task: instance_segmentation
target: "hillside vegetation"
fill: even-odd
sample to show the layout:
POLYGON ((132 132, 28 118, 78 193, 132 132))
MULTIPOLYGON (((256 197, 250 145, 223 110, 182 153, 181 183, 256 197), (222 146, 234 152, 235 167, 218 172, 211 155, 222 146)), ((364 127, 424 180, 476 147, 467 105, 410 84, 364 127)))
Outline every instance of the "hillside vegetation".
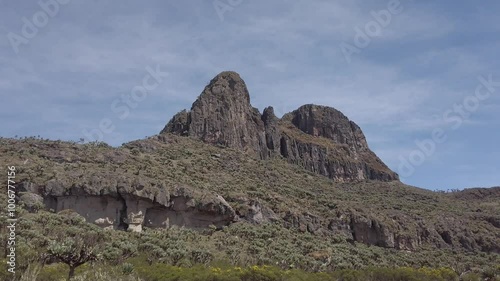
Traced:
MULTIPOLYGON (((59 262, 64 251, 91 250, 93 255, 84 265, 76 268, 75 276, 81 280, 182 280, 456 280, 463 272, 468 274, 467 280, 494 279, 500 263, 500 188, 474 189, 451 193, 434 192, 405 185, 399 182, 364 181, 339 183, 277 158, 262 160, 234 149, 214 146, 190 138, 164 134, 114 148, 101 143, 80 144, 31 138, 21 140, 0 138, 0 158, 3 165, 16 165, 16 177, 20 207, 17 234, 18 276, 32 274, 39 276, 29 280, 60 280, 67 275, 68 266, 59 262), (48 182, 55 179, 71 187, 67 192, 76 189, 91 192, 97 183, 107 184, 116 178, 125 178, 129 183, 140 182, 143 189, 184 185, 193 189, 222 196, 236 213, 237 218, 226 226, 192 229, 173 225, 166 229, 145 227, 142 232, 107 230, 86 222, 84 217, 69 210, 52 213, 31 193, 38 188, 45 188, 48 182)), ((7 231, 2 227, 2 241, 6 241, 7 231)), ((7 219, 2 212, 2 224, 7 219)), ((6 202, 4 193, 1 201, 6 202)))

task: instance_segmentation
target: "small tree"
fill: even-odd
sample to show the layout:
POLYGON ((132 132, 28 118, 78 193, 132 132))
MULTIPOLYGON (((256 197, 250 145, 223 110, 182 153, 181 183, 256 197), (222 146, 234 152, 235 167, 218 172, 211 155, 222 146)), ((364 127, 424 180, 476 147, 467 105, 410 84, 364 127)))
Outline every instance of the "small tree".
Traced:
POLYGON ((65 238, 62 242, 52 240, 48 248, 48 254, 49 258, 54 258, 62 262, 67 264, 69 267, 68 281, 74 276, 75 269, 79 266, 84 264, 88 262, 94 261, 98 259, 98 255, 96 252, 97 241, 94 241, 90 236, 96 236, 94 235, 84 234, 85 237, 69 237, 65 238))
POLYGON ((67 209, 56 214, 42 210, 36 213, 26 213, 19 221, 18 229, 19 233, 18 240, 16 244, 19 255, 19 261, 22 262, 19 266, 20 272, 26 269, 28 264, 40 261, 44 264, 49 264, 57 262, 61 262, 67 264, 69 268, 68 280, 74 276, 76 268, 81 265, 98 259, 102 256, 104 245, 112 240, 110 233, 95 225, 86 222, 84 217, 72 210, 67 209))
POLYGON ((100 257, 100 253, 105 243, 106 237, 104 231, 97 226, 85 223, 84 219, 75 213, 67 212, 63 215, 65 223, 56 225, 50 230, 46 259, 55 260, 68 264, 69 268, 68 281, 74 276, 75 270, 78 266, 82 265, 88 262, 95 261, 100 257))

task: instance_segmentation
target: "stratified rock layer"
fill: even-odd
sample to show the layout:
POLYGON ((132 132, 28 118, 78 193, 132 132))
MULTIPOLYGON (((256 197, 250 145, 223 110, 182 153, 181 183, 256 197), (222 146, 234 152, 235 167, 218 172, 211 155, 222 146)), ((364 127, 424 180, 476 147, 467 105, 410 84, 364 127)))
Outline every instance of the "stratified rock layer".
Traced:
POLYGON ((370 179, 386 181, 398 180, 398 175, 389 169, 369 148, 364 135, 359 126, 350 120, 338 110, 330 107, 309 104, 300 107, 296 110, 284 115, 282 119, 277 118, 272 107, 266 108, 262 114, 255 108, 251 106, 249 93, 245 83, 237 73, 228 71, 221 73, 212 79, 192 106, 190 111, 183 110, 174 116, 168 123, 161 133, 170 133, 197 138, 207 143, 239 149, 255 155, 262 159, 279 156, 286 158, 289 162, 299 165, 310 171, 323 175, 340 182, 370 179))
POLYGON ((89 222, 94 223, 104 228, 128 230, 138 232, 142 231, 142 227, 157 228, 167 228, 175 225, 190 228, 207 228, 212 225, 219 227, 230 224, 237 219, 235 212, 229 204, 219 195, 207 192, 203 192, 181 185, 169 188, 163 185, 153 185, 141 180, 130 182, 124 178, 102 177, 94 176, 82 186, 73 186, 64 181, 50 180, 44 185, 34 187, 28 190, 30 194, 41 194, 44 199, 45 206, 57 212, 70 209, 78 213, 89 222))

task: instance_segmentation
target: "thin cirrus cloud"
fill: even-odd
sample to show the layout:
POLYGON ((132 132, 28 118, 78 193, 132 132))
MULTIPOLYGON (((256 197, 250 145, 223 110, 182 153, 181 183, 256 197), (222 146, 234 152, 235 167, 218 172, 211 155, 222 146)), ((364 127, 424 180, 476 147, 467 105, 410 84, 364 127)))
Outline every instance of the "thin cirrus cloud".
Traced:
POLYGON ((498 185, 500 181, 496 160, 499 156, 494 145, 500 138, 496 115, 500 106, 500 89, 485 101, 455 131, 443 117, 444 112, 474 93, 478 75, 500 77, 500 66, 494 58, 500 44, 495 12, 500 6, 495 0, 476 3, 441 2, 401 0, 403 12, 392 15, 390 23, 347 61, 340 47, 342 43, 354 44, 355 28, 362 29, 374 19, 373 13, 387 8, 390 1, 302 1, 298 0, 264 1, 240 1, 219 16, 212 1, 167 2, 163 1, 92 1, 73 0, 61 6, 58 12, 28 43, 19 46, 19 53, 15 55, 7 36, 9 32, 21 33, 22 17, 28 18, 41 9, 36 2, 0 1, 0 30, 4 35, 0 41, 0 95, 7 106, 0 115, 1 124, 0 135, 5 137, 37 135, 54 139, 77 140, 83 136, 81 131, 97 128, 101 119, 109 118, 117 128, 104 136, 104 141, 116 146, 128 141, 157 133, 174 113, 184 108, 189 108, 208 81, 220 71, 235 70, 241 74, 249 88, 253 105, 261 109, 272 104, 279 116, 307 103, 316 103, 335 107, 359 124, 366 133, 370 146, 393 170, 398 171, 401 158, 407 158, 417 147, 415 142, 428 138, 436 128, 442 128, 447 134, 447 141, 436 148, 405 182, 431 189, 461 188, 480 185, 498 185), (123 121, 111 109, 111 104, 140 84, 149 67, 157 66, 169 74, 123 121))

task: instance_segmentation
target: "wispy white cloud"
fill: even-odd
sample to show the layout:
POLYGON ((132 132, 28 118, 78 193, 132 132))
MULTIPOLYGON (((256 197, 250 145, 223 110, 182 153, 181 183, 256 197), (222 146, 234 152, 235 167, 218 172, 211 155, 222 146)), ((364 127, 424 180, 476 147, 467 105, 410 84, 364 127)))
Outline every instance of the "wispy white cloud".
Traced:
MULTIPOLYGON (((240 72, 249 87, 253 105, 261 109, 271 104, 279 116, 309 102, 333 106, 343 112, 367 131, 368 141, 386 162, 396 165, 399 156, 414 149, 414 139, 428 135, 434 128, 446 125, 436 116, 474 91, 477 76, 492 73, 500 77, 500 65, 493 59, 500 44, 498 37, 477 38, 476 31, 491 35, 498 31, 495 14, 485 4, 428 3, 401 0, 404 8, 372 43, 348 65, 338 45, 342 42, 352 40, 357 26, 362 26, 373 19, 371 12, 385 8, 387 2, 337 1, 245 1, 226 14, 222 23, 210 1, 175 2, 153 1, 147 3, 131 2, 91 2, 74 0, 15 57, 7 40, 0 40, 0 96, 11 106, 0 114, 1 120, 21 115, 16 124, 0 127, 1 136, 29 135, 36 131, 53 138, 78 139, 83 129, 95 127, 101 118, 112 118, 118 129, 106 136, 105 140, 115 145, 158 132, 175 112, 190 106, 209 80, 219 72, 228 69, 240 72), (146 66, 158 65, 170 75, 124 120, 117 119, 110 110, 111 101, 130 91, 143 77, 146 66), (468 20, 475 15, 481 15, 477 22, 468 20)), ((485 132, 499 127, 493 116, 498 110, 499 98, 492 97, 463 128, 463 138, 469 128, 483 128, 485 132)), ((2 32, 21 29, 20 17, 36 10, 36 5, 10 3, 0 13, 2 32)), ((453 153, 438 153, 444 164, 429 163, 432 168, 454 163, 453 153)), ((457 152, 456 147, 449 145, 447 149, 457 152)))

